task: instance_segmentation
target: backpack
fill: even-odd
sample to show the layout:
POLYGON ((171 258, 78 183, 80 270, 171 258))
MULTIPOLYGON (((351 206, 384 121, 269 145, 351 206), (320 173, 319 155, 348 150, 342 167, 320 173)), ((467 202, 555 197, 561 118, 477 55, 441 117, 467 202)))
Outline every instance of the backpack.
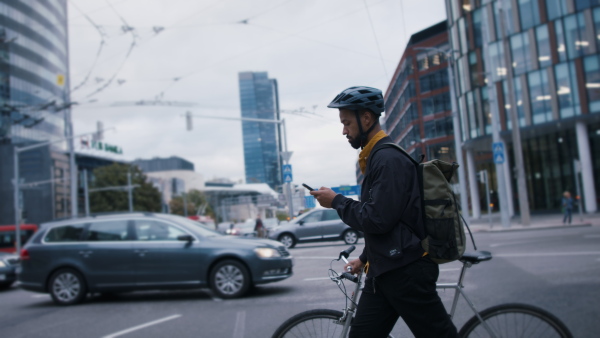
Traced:
POLYGON ((421 205, 426 237, 421 239, 421 245, 431 259, 438 264, 448 263, 457 260, 464 254, 466 247, 466 238, 463 223, 467 227, 475 250, 477 249, 471 232, 461 213, 461 209, 449 182, 458 167, 458 163, 449 163, 438 159, 422 162, 423 154, 420 163, 415 160, 401 147, 393 143, 386 143, 377 150, 389 147, 393 147, 399 150, 410 159, 417 169, 417 176, 421 194, 421 205))

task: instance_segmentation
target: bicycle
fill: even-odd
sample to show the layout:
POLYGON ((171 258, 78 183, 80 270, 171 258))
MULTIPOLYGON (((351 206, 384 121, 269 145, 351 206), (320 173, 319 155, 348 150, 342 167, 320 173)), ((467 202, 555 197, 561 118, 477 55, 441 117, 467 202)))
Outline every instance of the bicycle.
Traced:
MULTIPOLYGON (((545 310, 531 305, 514 303, 509 303, 493 306, 482 311, 478 312, 474 304, 465 293, 463 283, 466 270, 475 264, 493 259, 491 253, 486 251, 472 251, 464 254, 460 259, 463 264, 457 283, 437 283, 437 289, 454 289, 455 293, 449 316, 453 318, 459 298, 463 297, 475 315, 467 321, 459 331, 459 337, 559 337, 572 338, 570 331, 557 317, 545 310)), ((358 296, 362 286, 362 270, 356 277, 348 272, 344 272, 340 275, 331 268, 332 262, 343 260, 347 265, 349 254, 356 248, 352 246, 340 253, 338 259, 333 259, 330 264, 329 275, 330 279, 336 283, 346 298, 346 308, 342 311, 327 309, 319 309, 302 312, 286 320, 273 334, 272 338, 301 337, 347 337, 357 306, 358 296), (349 298, 344 283, 344 279, 356 284, 354 292, 349 298)))

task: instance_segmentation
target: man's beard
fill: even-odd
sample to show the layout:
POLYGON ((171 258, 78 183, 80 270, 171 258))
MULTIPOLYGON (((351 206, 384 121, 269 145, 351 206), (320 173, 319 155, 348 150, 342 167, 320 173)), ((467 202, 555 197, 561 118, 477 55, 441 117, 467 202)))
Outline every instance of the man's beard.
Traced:
POLYGON ((347 137, 351 146, 355 149, 359 149, 361 145, 361 140, 360 136, 357 138, 353 138, 347 137))

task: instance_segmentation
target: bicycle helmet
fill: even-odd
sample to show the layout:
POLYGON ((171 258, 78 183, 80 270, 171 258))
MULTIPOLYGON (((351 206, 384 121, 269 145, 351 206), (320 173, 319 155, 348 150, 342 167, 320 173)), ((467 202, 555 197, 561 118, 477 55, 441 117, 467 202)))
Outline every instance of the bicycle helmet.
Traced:
POLYGON ((368 109, 379 117, 384 110, 384 99, 381 90, 375 88, 363 86, 354 86, 346 89, 336 96, 332 102, 326 107, 333 108, 344 108, 353 110, 368 109))
POLYGON ((354 86, 346 89, 336 96, 332 102, 327 107, 332 108, 347 109, 354 110, 359 130, 360 144, 352 145, 355 148, 364 148, 367 142, 367 136, 375 127, 379 123, 376 121, 368 130, 364 131, 360 119, 360 111, 366 109, 372 112, 376 117, 380 117, 382 112, 384 111, 384 100, 381 90, 375 88, 363 86, 354 86))

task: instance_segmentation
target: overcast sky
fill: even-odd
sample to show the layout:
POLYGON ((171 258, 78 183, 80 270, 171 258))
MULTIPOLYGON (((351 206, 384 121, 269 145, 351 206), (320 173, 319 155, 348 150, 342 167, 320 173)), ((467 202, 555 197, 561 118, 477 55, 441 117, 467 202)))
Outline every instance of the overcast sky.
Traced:
POLYGON ((105 133, 105 142, 122 147, 124 159, 179 156, 193 162, 196 170, 207 180, 214 178, 244 179, 244 164, 241 122, 195 117, 193 131, 186 131, 184 114, 189 111, 196 115, 240 117, 238 73, 244 71, 265 71, 279 82, 280 107, 284 112, 297 110, 314 111, 315 115, 284 114, 295 184, 306 183, 314 187, 356 184, 355 165, 358 152, 350 147, 342 133, 337 110, 325 107, 343 89, 356 85, 377 87, 385 92, 410 35, 446 19, 444 0, 105 0, 69 0, 69 35, 72 100, 79 103, 73 110, 75 134, 93 131, 98 121, 117 130, 105 133), (132 104, 139 100, 173 102, 174 106, 136 106, 132 104))

